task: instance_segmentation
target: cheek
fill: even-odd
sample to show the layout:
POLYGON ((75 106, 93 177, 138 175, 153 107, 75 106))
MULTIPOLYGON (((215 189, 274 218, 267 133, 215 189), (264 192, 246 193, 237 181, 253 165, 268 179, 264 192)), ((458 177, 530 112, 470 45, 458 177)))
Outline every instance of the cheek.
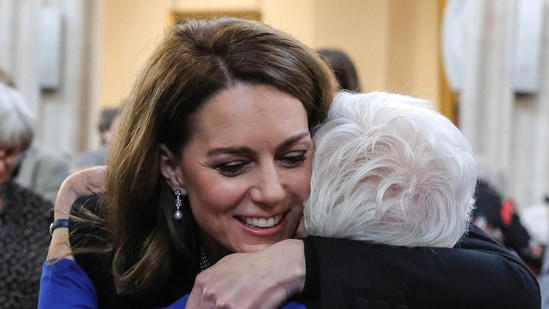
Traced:
POLYGON ((225 181, 209 181, 206 183, 197 182, 196 186, 188 189, 189 199, 193 212, 195 216, 207 212, 211 214, 220 214, 232 210, 242 198, 245 193, 245 189, 240 186, 236 183, 229 183, 225 181))
POLYGON ((291 181, 291 185, 293 193, 296 197, 298 199, 303 202, 307 199, 310 193, 311 171, 311 165, 312 165, 309 159, 304 165, 298 172, 292 175, 291 181))

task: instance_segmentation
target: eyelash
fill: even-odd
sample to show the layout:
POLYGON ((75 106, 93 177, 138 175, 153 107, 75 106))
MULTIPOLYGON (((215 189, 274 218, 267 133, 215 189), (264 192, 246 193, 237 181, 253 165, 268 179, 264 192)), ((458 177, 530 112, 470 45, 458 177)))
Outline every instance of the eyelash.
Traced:
POLYGON ((232 177, 237 176, 242 173, 243 169, 248 163, 241 161, 231 161, 233 162, 222 163, 216 166, 215 169, 217 169, 221 174, 225 176, 232 177))
POLYGON ((303 152, 299 152, 299 154, 289 155, 286 156, 281 159, 281 161, 283 161, 286 167, 294 167, 299 166, 302 162, 306 160, 306 151, 301 151, 303 152))
MULTIPOLYGON (((245 172, 249 162, 241 161, 232 161, 230 162, 222 163, 215 166, 215 169, 219 171, 223 175, 229 177, 234 177, 239 175, 245 172)), ((286 168, 292 168, 300 166, 302 162, 306 160, 307 151, 300 151, 299 154, 287 155, 278 160, 282 162, 282 166, 286 168)))

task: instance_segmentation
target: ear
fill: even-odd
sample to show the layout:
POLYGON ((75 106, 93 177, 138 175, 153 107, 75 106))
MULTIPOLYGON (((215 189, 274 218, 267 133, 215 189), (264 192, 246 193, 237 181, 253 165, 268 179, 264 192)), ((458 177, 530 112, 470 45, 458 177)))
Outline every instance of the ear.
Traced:
POLYGON ((186 193, 185 186, 183 180, 181 172, 180 163, 177 157, 170 151, 166 145, 160 143, 160 170, 164 178, 173 191, 179 190, 184 196, 186 193))

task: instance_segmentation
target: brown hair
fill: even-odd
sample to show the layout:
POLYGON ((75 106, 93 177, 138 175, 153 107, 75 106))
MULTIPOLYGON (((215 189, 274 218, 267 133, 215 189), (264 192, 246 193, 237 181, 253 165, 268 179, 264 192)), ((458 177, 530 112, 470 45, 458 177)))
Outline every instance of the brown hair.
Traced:
POLYGON ((331 68, 334 74, 339 85, 339 89, 348 90, 353 91, 360 92, 360 85, 357 73, 354 65, 350 58, 342 51, 338 49, 319 49, 318 52, 323 58, 323 59, 331 68))
POLYGON ((189 268, 197 262, 196 226, 188 205, 184 205, 184 219, 176 223, 173 219, 174 196, 160 174, 159 161, 159 146, 162 142, 174 153, 179 154, 192 132, 192 116, 203 102, 216 93, 239 82, 271 85, 299 99, 307 111, 309 124, 311 128, 324 119, 332 99, 329 70, 315 52, 289 36, 261 23, 230 18, 212 20, 189 20, 175 27, 167 36, 152 56, 136 83, 129 99, 122 112, 119 131, 112 149, 107 175, 107 217, 108 227, 112 234, 113 257, 112 268, 117 292, 123 294, 142 294, 161 289, 177 264, 189 268))

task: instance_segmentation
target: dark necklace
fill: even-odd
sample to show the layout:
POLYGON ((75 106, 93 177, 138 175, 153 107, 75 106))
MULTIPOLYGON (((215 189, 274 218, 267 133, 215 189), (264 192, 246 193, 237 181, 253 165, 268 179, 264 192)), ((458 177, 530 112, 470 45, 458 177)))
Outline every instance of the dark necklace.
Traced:
POLYGON ((210 262, 209 264, 208 258, 204 249, 202 245, 200 248, 200 270, 203 271, 208 268, 210 267, 210 262))

